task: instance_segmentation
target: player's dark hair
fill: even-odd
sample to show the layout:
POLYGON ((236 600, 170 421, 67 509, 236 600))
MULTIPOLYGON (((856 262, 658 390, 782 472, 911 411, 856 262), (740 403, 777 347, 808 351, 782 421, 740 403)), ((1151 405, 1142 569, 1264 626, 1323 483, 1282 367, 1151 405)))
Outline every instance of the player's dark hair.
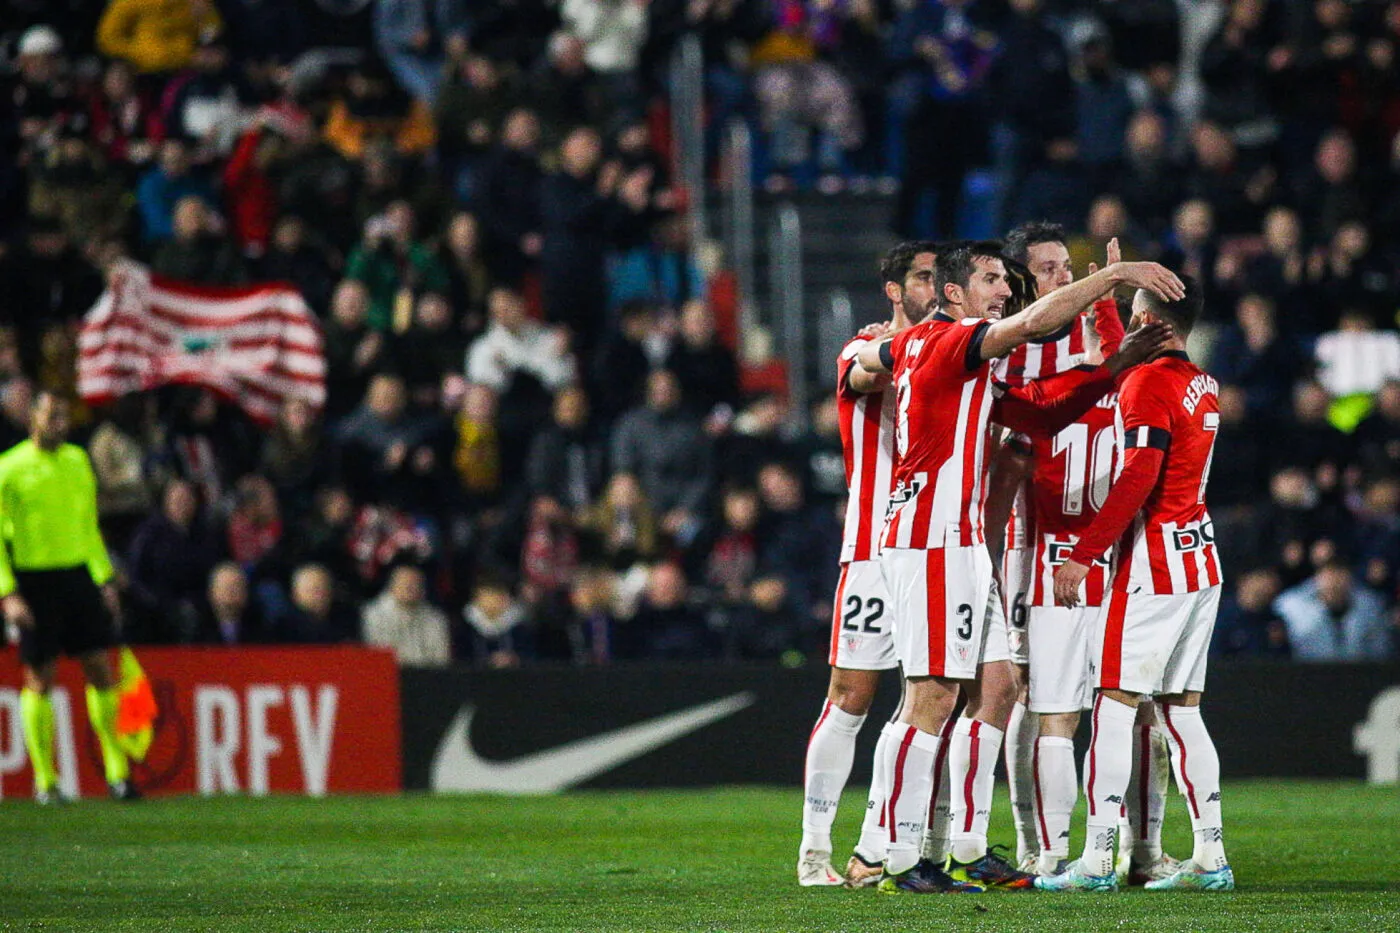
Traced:
POLYGON ((1167 302, 1162 300, 1149 290, 1141 290, 1147 302, 1147 309, 1155 315, 1170 324, 1178 336, 1183 338, 1190 334, 1200 316, 1203 309, 1203 294, 1199 281, 1191 276, 1183 273, 1179 275, 1185 290, 1184 297, 1176 301, 1167 302))
POLYGON ((937 253, 935 286, 940 306, 946 302, 945 290, 946 284, 956 284, 966 289, 975 270, 977 259, 991 259, 1004 260, 1001 242, 989 241, 964 241, 957 244, 952 248, 937 253))
POLYGON ((1008 233, 1004 242, 1003 252, 1008 257, 1023 264, 1028 262, 1030 247, 1044 243, 1055 243, 1066 244, 1068 235, 1062 225, 1046 221, 1031 221, 1018 226, 1008 233))
POLYGON ((893 247, 885 254, 880 263, 881 284, 892 283, 902 286, 909 273, 915 258, 922 253, 933 253, 938 256, 941 244, 930 240, 912 240, 902 242, 893 247))

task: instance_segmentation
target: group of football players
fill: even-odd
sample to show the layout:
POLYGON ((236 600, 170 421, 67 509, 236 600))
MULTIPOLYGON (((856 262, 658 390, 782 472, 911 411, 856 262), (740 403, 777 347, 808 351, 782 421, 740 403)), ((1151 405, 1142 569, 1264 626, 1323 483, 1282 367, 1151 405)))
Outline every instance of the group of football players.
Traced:
POLYGON ((983 890, 1114 891, 1124 882, 1158 890, 1232 890, 1235 882, 1223 848, 1218 757, 1198 707, 1222 578, 1205 496, 1218 416, 1216 382, 1188 359, 1184 344, 1201 310, 1200 285, 1153 262, 1122 262, 1112 241, 1104 265, 1076 281, 1061 227, 1035 222, 1013 230, 1003 242, 903 242, 885 256, 880 269, 891 320, 866 328, 845 346, 838 361, 837 386, 849 497, 831 635, 831 686, 808 745, 798 880, 804 886, 878 887, 888 893, 978 892, 983 890), (905 688, 896 716, 880 730, 862 832, 843 874, 832 865, 831 826, 882 671, 900 667, 905 688), (1161 831, 1169 767, 1186 799, 1196 842, 1190 859, 1178 862, 1162 852, 1161 831), (1017 837, 1015 859, 987 843, 997 761, 1004 749, 1017 837), (1082 769, 1088 832, 1081 857, 1069 859, 1070 822, 1079 789, 1073 737, 1086 710, 1093 729, 1082 769), (1122 288, 1130 317, 1125 329, 1116 292, 1122 288))

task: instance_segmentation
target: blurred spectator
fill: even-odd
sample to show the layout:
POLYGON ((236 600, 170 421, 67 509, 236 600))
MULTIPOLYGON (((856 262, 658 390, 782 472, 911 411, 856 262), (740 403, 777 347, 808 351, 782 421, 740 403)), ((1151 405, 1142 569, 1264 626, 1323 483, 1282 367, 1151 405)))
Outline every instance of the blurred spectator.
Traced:
POLYGON ((175 479, 167 485, 162 495, 162 509, 136 530, 126 562, 130 596, 144 635, 165 642, 185 640, 196 625, 199 598, 220 551, 200 518, 198 497, 190 483, 175 479))
POLYGON ((636 477, 632 474, 619 472, 613 475, 597 504, 584 512, 582 527, 596 537, 610 567, 615 570, 624 570, 640 562, 645 563, 655 559, 660 551, 657 519, 636 477))
POLYGON ((1292 50, 1285 44, 1287 23, 1284 5, 1263 0, 1231 0, 1217 30, 1207 43, 1201 55, 1201 78, 1206 90, 1205 117, 1258 145, 1277 135, 1277 124, 1271 117, 1271 106, 1278 82, 1276 75, 1292 57, 1292 50))
POLYGON ((247 282, 246 270, 232 243, 220 235, 211 210, 204 200, 196 196, 185 196, 178 201, 175 208, 171 238, 160 244, 151 263, 151 271, 171 279, 201 285, 237 285, 247 282))
POLYGON ((49 25, 34 25, 20 35, 15 50, 16 75, 8 87, 10 112, 24 154, 39 152, 51 146, 59 134, 70 126, 79 109, 72 96, 61 36, 49 25))
POLYGON ((415 296, 424 291, 446 293, 448 286, 447 274, 425 244, 415 239, 416 219, 412 205, 400 199, 390 204, 383 213, 366 221, 363 241, 346 260, 346 277, 363 282, 369 293, 368 323, 374 330, 402 333, 411 323, 415 296))
POLYGON ((785 435, 788 422, 788 401, 780 395, 770 393, 755 398, 745 410, 734 419, 730 430, 719 435, 716 442, 716 461, 721 481, 741 485, 755 484, 758 469, 768 462, 781 462, 795 464, 799 459, 798 451, 785 435))
POLYGON ((527 483, 530 494, 547 496, 557 501, 567 510, 575 514, 591 505, 602 484, 604 451, 589 433, 589 401, 583 390, 576 386, 565 386, 554 395, 552 423, 537 434, 533 441, 526 463, 528 473, 527 483))
POLYGON ((1288 629, 1272 607, 1279 592, 1279 581, 1275 574, 1267 570, 1258 570, 1242 574, 1233 592, 1222 599, 1216 626, 1212 636, 1211 652, 1216 655, 1233 656, 1268 656, 1286 658, 1289 652, 1288 629))
POLYGON ((388 341, 384 334, 369 327, 369 292, 362 282, 346 279, 336 287, 332 301, 330 319, 324 322, 323 327, 327 367, 327 421, 334 423, 351 410, 364 395, 371 375, 381 368, 388 359, 388 341))
POLYGON ((619 107, 633 113, 640 113, 640 87, 636 78, 640 56, 647 33, 647 6, 638 0, 563 0, 560 9, 561 19, 570 32, 584 44, 583 58, 589 68, 599 76, 608 96, 619 107))
POLYGON ((665 366, 676 374, 688 409, 697 416, 706 417, 719 406, 728 406, 731 411, 737 409, 739 402, 738 365, 733 351, 721 342, 715 328, 714 316, 708 305, 700 299, 694 299, 681 306, 679 338, 673 345, 665 366))
POLYGON ((539 255, 542 244, 541 188, 544 176, 539 163, 538 150, 540 135, 539 119, 533 109, 519 108, 510 112, 506 118, 497 144, 484 163, 481 175, 477 206, 484 234, 488 260, 496 271, 500 282, 518 284, 523 277, 530 261, 539 255))
POLYGON ((1078 155, 1088 174, 1089 192, 1095 196, 1105 190, 1117 175, 1122 162, 1129 121, 1133 111, 1133 103, 1126 78, 1116 67, 1109 39, 1106 35, 1092 35, 1080 46, 1075 93, 1078 155))
POLYGON ((499 434, 496 427, 498 395, 487 386, 473 383, 465 386, 463 404, 455 420, 456 440, 453 461, 461 486, 471 503, 481 505, 494 504, 502 490, 502 458, 499 434))
POLYGON ((1216 226, 1221 234, 1231 235, 1251 232, 1257 228, 1261 212, 1261 201, 1266 193, 1267 167, 1258 171, 1264 174, 1252 176, 1240 159, 1237 147, 1228 134, 1214 123, 1200 122, 1194 128, 1191 135, 1192 151, 1186 178, 1186 193, 1188 197, 1202 200, 1211 205, 1215 213, 1216 226))
POLYGON ((570 132, 560 148, 560 170, 544 179, 540 196, 543 242, 540 260, 545 311, 550 321, 568 327, 577 345, 591 347, 602 322, 606 304, 605 254, 611 229, 616 222, 617 205, 611 196, 619 181, 620 169, 614 165, 598 172, 602 149, 598 132, 590 128, 579 128, 570 132))
POLYGON ((704 658, 713 654, 703 616, 689 603, 689 587, 682 569, 674 563, 661 563, 652 568, 642 602, 635 617, 629 624, 632 639, 637 645, 636 656, 672 660, 694 660, 704 658))
POLYGON ((415 98, 431 104, 436 97, 446 57, 458 58, 465 54, 468 40, 468 24, 463 4, 449 0, 378 0, 374 8, 373 25, 375 44, 400 86, 415 98))
POLYGON ((760 512, 760 503, 756 490, 744 487, 728 487, 720 495, 719 524, 704 560, 702 579, 709 588, 710 601, 720 608, 729 625, 734 625, 749 600, 757 564, 757 529, 760 512))
POLYGON ((638 299, 625 302, 617 309, 617 325, 605 335, 594 355, 590 383, 602 422, 609 426, 623 413, 643 400, 645 383, 652 364, 648 351, 648 343, 657 327, 657 308, 647 301, 638 299))
POLYGON ((1305 282, 1306 257, 1302 226, 1296 211, 1280 206, 1270 209, 1264 219, 1263 232, 1266 251, 1248 262, 1245 269, 1244 287, 1273 299, 1284 313, 1282 323, 1287 333, 1294 334, 1308 334, 1327 329, 1330 325, 1319 311, 1300 299, 1305 282), (1294 309, 1304 313, 1294 315, 1294 309))
POLYGON ((645 406, 633 409, 620 420, 613 434, 612 465, 614 471, 637 474, 648 499, 661 517, 663 530, 683 543, 690 542, 698 530, 699 516, 707 498, 712 469, 710 446, 696 419, 684 411, 680 387, 674 373, 658 369, 648 376, 645 406))
POLYGON ((325 470, 322 445, 321 427, 316 410, 304 400, 292 399, 284 403, 262 449, 260 470, 270 480, 284 502, 294 504, 294 511, 298 518, 304 514, 308 496, 323 477, 325 470))
POLYGON ((400 666, 427 667, 444 667, 452 660, 448 618, 444 613, 426 600, 426 584, 423 569, 403 563, 390 572, 388 582, 379 596, 364 607, 362 628, 364 644, 392 649, 400 666))
POLYGON ((290 605, 275 622, 278 641, 317 644, 334 643, 356 640, 359 630, 359 620, 354 612, 342 604, 335 596, 335 582, 326 567, 315 564, 303 564, 292 573, 290 605))
POLYGON ((175 207, 180 200, 188 196, 199 197, 209 204, 215 203, 214 191, 208 183, 192 174, 188 147, 182 139, 166 138, 161 142, 158 163, 142 177, 136 188, 136 203, 146 241, 152 243, 166 240, 172 235, 175 207))
MULTIPOLYGON (((1183 201, 1180 169, 1169 153, 1166 124, 1161 116, 1149 110, 1137 110, 1127 125, 1126 152, 1121 174, 1114 185, 1121 192, 1127 211, 1153 239, 1160 239, 1168 231, 1174 209, 1183 201)), ((1213 273, 1213 268, 1207 267, 1189 273, 1202 282, 1213 273)), ((1208 223, 1199 240, 1204 241, 1210 234, 1208 223)))
POLYGON ((372 377, 361 406, 341 423, 338 432, 341 474, 351 491, 363 501, 408 503, 420 501, 435 492, 439 468, 438 438, 439 426, 433 417, 409 412, 406 386, 400 376, 382 373, 372 377))
POLYGON ((6 450, 28 438, 30 410, 33 402, 34 388, 30 380, 21 376, 9 378, 0 389, 0 450, 6 450))
POLYGON ((538 64, 529 80, 528 98, 538 114, 546 146, 551 147, 560 144, 567 133, 580 126, 602 127, 612 120, 613 102, 608 98, 607 90, 586 62, 584 42, 570 32, 561 30, 549 37, 547 57, 538 64))
POLYGON ((475 338, 483 332, 487 324, 486 315, 487 298, 492 284, 492 271, 486 261, 480 224, 475 215, 463 210, 452 215, 437 255, 439 263, 447 273, 453 320, 459 332, 468 338, 475 338))
POLYGON ((253 93, 231 61, 227 47, 220 35, 208 34, 201 37, 189 65, 166 83, 160 102, 164 134, 193 141, 197 163, 228 156, 245 127, 248 106, 252 101, 253 93))
POLYGON ((1172 225, 1170 234, 1166 239, 1161 261, 1170 268, 1190 275, 1200 281, 1207 296, 1207 303, 1203 311, 1208 318, 1218 320, 1218 314, 1213 307, 1216 290, 1215 285, 1218 251, 1214 236, 1214 212, 1209 203, 1200 199, 1192 199, 1179 204, 1172 214, 1172 225))
POLYGON ((1376 475, 1400 475, 1400 381, 1391 381, 1382 386, 1377 394, 1375 406, 1371 414, 1360 423, 1354 435, 1357 448, 1358 461, 1367 470, 1376 475))
POLYGON ((98 26, 97 46, 104 55, 129 61, 142 73, 171 72, 184 67, 191 61, 199 41, 218 34, 222 27, 222 20, 214 3, 209 0, 110 0, 98 26))
MULTIPOLYGON (((1333 236, 1343 224, 1365 216, 1362 190, 1357 177, 1357 156, 1353 140, 1344 130, 1335 129, 1328 132, 1318 143, 1314 158, 1313 172, 1299 178, 1298 202, 1310 206, 1307 218, 1307 229, 1314 237, 1325 240, 1333 236)), ((1320 5, 1343 5, 1334 0, 1321 0, 1320 5)))
POLYGON ((332 101, 323 131, 324 139, 346 159, 356 159, 365 154, 371 141, 383 138, 391 141, 393 150, 401 155, 418 155, 428 152, 436 144, 436 131, 427 101, 410 98, 399 89, 382 65, 372 60, 352 70, 345 83, 345 93, 332 101))
POLYGON ((557 328, 548 328, 527 317, 522 296, 512 289, 497 286, 489 296, 490 324, 486 332, 469 348, 466 358, 466 376, 472 382, 482 384, 498 392, 505 392, 519 376, 530 377, 551 393, 574 379, 575 362, 568 348, 567 335, 557 328))
POLYGON ((891 34, 891 58, 902 72, 900 92, 912 102, 905 127, 906 156, 893 227, 901 236, 912 236, 922 227, 915 222, 920 200, 927 189, 932 188, 937 198, 934 236, 955 237, 962 201, 962 188, 967 171, 985 157, 989 127, 983 96, 986 80, 999 49, 997 36, 986 28, 978 0, 915 3, 901 13, 891 34), (949 126, 959 127, 956 133, 943 132, 949 126))
POLYGON ((467 342, 452 327, 452 309, 446 297, 440 293, 426 292, 418 298, 413 314, 413 323, 395 340, 394 355, 398 370, 406 375, 406 380, 412 402, 420 408, 437 408, 441 385, 444 375, 458 372, 467 342))
POLYGON ((335 286, 335 276, 323 250, 312 244, 309 238, 306 221, 296 214, 283 214, 274 221, 267 250, 256 262, 257 280, 291 283, 300 292, 310 308, 319 316, 324 316, 330 308, 332 293, 335 286))
POLYGON ((1381 596, 1368 588, 1356 583, 1350 570, 1340 563, 1328 563, 1312 579, 1281 594, 1274 602, 1273 609, 1285 622, 1294 660, 1305 662, 1356 661, 1387 661, 1394 657, 1393 635, 1381 596))
POLYGON ((148 460, 153 452, 148 442, 147 405, 141 396, 127 396, 118 400, 109 414, 97 427, 88 443, 88 451, 96 481, 99 518, 106 544, 115 551, 124 551, 131 534, 153 506, 154 498, 146 473, 148 460))
POLYGON ((842 153, 858 149, 864 138, 863 119, 848 78, 822 55, 831 53, 840 42, 843 6, 796 0, 781 0, 773 4, 773 29, 753 48, 751 64, 755 69, 755 91, 764 128, 771 133, 773 172, 766 183, 771 191, 782 191, 791 185, 791 174, 804 160, 806 150, 805 129, 810 126, 819 132, 817 161, 823 190, 833 194, 841 186, 842 153))
POLYGON ((1310 264, 1310 277, 1317 295, 1337 307, 1354 309, 1363 314, 1379 329, 1393 329, 1396 323, 1394 302, 1397 280, 1394 264, 1376 251, 1369 228, 1361 221, 1348 221, 1338 228, 1325 252, 1315 252, 1310 264))
POLYGON ((1394 593, 1400 559, 1400 482, 1391 476, 1373 481, 1365 486, 1353 508, 1356 521, 1348 551, 1365 585, 1382 593, 1394 593))
POLYGON ((1293 397, 1293 418, 1283 422, 1273 433, 1274 445, 1271 460, 1276 464, 1304 467, 1312 471, 1323 492, 1335 492, 1342 471, 1351 461, 1351 440, 1329 421, 1330 400, 1325 390, 1315 382, 1303 382, 1296 386, 1293 397))
POLYGON ((1066 153, 1074 151, 1075 115, 1075 88, 1071 78, 1068 55, 1060 34, 1047 23, 1043 0, 1012 0, 1011 14, 1001 25, 1002 54, 997 57, 990 80, 997 116, 992 135, 1001 199, 997 229, 1007 229, 1014 223, 1009 212, 1015 209, 1023 182, 1031 169, 1051 160, 1062 162, 1066 153))
POLYGON ((1219 426, 1211 465, 1209 490, 1211 509, 1217 511, 1249 505, 1258 499, 1260 477, 1266 474, 1268 465, 1268 426, 1261 415, 1250 416, 1247 405, 1247 395, 1240 387, 1226 384, 1221 386, 1218 394, 1219 426))
POLYGON ((154 159, 164 131, 155 104, 137 88, 133 67, 123 59, 107 63, 99 88, 89 98, 89 115, 92 137, 109 163, 135 168, 144 166, 154 159))
POLYGON ((1400 378, 1400 335, 1393 331, 1376 331, 1368 317, 1361 312, 1347 311, 1341 315, 1337 330, 1322 334, 1315 343, 1315 355, 1318 366, 1317 379, 1330 395, 1337 398, 1355 394, 1372 395, 1386 382, 1400 378))
POLYGON ((1248 407, 1252 413, 1267 415, 1277 411, 1290 396, 1293 383, 1302 370, 1303 362, 1291 343, 1278 332, 1273 301, 1261 295, 1249 292, 1238 303, 1235 323, 1225 326, 1215 349, 1210 370, 1220 381, 1236 385, 1245 391, 1248 407))
POLYGON ((841 440, 838 401, 835 393, 828 393, 813 404, 809 432, 798 441, 807 497, 814 505, 825 506, 844 505, 847 495, 843 449, 841 440))
POLYGON ((462 611, 469 628, 465 632, 466 645, 458 649, 460 654, 478 665, 495 669, 518 667, 523 659, 529 659, 533 656, 531 634, 527 623, 528 615, 523 606, 515 600, 508 586, 496 578, 484 578, 477 583, 472 599, 462 611))
POLYGON ((325 566, 337 580, 348 582, 353 580, 357 572, 356 564, 349 550, 355 516, 354 502, 346 490, 338 485, 318 488, 311 497, 310 508, 295 527, 287 548, 289 563, 300 564, 313 563, 325 566))
POLYGON ((536 496, 529 504, 523 545, 520 560, 520 596, 535 618, 537 631, 537 649, 541 657, 565 659, 571 655, 566 624, 570 616, 569 591, 578 566, 579 544, 572 516, 556 501, 546 496, 536 496))
POLYGON ((130 201, 117 172, 110 171, 92 145, 80 135, 61 135, 32 166, 29 193, 29 213, 35 219, 54 218, 69 236, 80 242, 116 237, 124 232, 130 201))
POLYGON ((29 220, 25 236, 0 253, 0 294, 6 296, 0 319, 15 328, 16 346, 25 371, 37 374, 39 359, 39 341, 44 330, 51 326, 69 324, 79 319, 95 304, 103 289, 102 276, 72 243, 57 220, 34 216, 29 220))
POLYGON ((513 76, 506 75, 498 63, 481 54, 469 54, 449 64, 445 82, 440 88, 434 110, 438 139, 438 154, 443 159, 447 183, 461 202, 471 203, 478 193, 483 162, 497 141, 508 114, 522 104, 522 95, 513 76))
POLYGON ((236 645, 262 642, 268 640, 267 623, 256 603, 249 598, 248 579, 242 568, 236 562, 228 561, 216 565, 210 573, 205 601, 195 629, 187 634, 183 640, 199 644, 236 645))
POLYGON ((227 552, 231 558, 245 568, 254 579, 275 569, 273 562, 283 538, 284 530, 280 506, 274 490, 267 478, 257 474, 247 474, 236 483, 233 509, 229 516, 227 534, 227 552))

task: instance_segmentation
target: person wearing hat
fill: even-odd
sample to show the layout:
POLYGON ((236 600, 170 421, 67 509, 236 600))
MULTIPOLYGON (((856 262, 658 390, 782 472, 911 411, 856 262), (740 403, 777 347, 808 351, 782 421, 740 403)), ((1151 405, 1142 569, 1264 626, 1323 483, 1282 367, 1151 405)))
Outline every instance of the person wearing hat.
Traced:
POLYGON ((63 43, 57 32, 48 25, 35 25, 22 34, 16 47, 17 74, 10 92, 15 108, 20 135, 27 149, 39 151, 45 150, 77 113, 77 107, 71 95, 62 57, 63 43))
POLYGON ((111 0, 98 23, 97 40, 98 49, 103 55, 128 61, 144 74, 171 72, 189 66, 201 37, 218 34, 224 26, 212 0, 111 0))

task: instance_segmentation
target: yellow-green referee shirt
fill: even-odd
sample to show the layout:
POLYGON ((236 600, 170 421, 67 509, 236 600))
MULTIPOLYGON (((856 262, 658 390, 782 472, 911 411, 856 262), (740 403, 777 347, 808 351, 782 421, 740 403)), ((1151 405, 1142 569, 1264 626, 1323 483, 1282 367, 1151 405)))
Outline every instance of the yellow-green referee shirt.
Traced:
POLYGON ((73 444, 64 444, 49 453, 28 439, 0 455, 0 598, 13 593, 16 587, 14 571, 43 571, 86 566, 97 586, 104 585, 115 573, 100 534, 97 518, 95 477, 85 450, 73 444))

